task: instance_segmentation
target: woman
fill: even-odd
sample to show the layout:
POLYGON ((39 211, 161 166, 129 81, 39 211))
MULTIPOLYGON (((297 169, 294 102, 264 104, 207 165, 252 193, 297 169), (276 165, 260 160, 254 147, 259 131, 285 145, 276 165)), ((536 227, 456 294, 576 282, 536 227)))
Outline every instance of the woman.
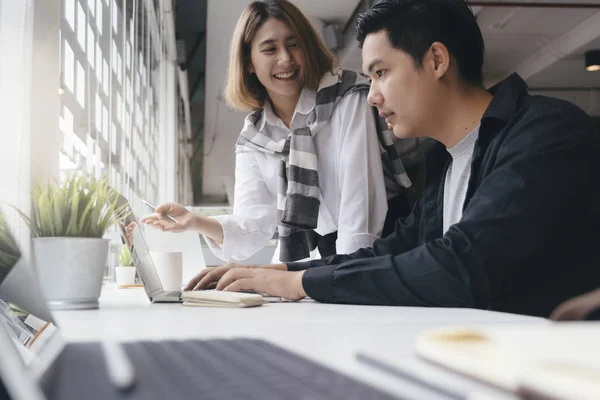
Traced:
POLYGON ((393 155, 391 133, 377 130, 373 109, 367 105, 368 82, 357 73, 336 69, 334 59, 302 12, 287 0, 267 0, 252 2, 242 14, 235 29, 230 50, 230 62, 225 93, 226 101, 235 109, 253 111, 247 117, 236 147, 235 189, 233 214, 211 218, 194 215, 178 204, 168 203, 158 206, 156 214, 143 218, 142 222, 166 231, 180 232, 191 229, 202 233, 214 254, 225 261, 246 259, 264 246, 278 229, 281 261, 293 261, 308 257, 317 246, 322 257, 337 253, 348 253, 371 245, 382 233, 388 209, 388 199, 395 199, 394 212, 388 215, 387 233, 392 230, 396 218, 409 212, 404 189, 410 182, 399 159, 393 155), (174 216, 178 223, 165 219, 164 214, 174 216))

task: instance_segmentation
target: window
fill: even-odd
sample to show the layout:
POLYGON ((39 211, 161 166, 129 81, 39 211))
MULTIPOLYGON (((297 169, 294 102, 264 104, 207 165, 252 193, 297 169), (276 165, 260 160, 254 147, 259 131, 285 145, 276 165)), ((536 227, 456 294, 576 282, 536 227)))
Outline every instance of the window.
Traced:
POLYGON ((157 169, 159 160, 148 153, 155 150, 159 132, 155 119, 159 115, 155 93, 158 62, 163 58, 163 54, 155 54, 151 45, 150 29, 159 30, 149 19, 145 1, 135 1, 136 12, 132 12, 130 5, 121 0, 65 0, 61 22, 61 83, 65 89, 60 100, 60 125, 63 138, 60 156, 60 168, 62 176, 79 168, 84 168, 97 176, 105 174, 116 189, 132 198, 145 198, 157 203, 157 175, 150 172, 157 169))
MULTIPOLYGON (((147 212, 138 201, 141 197, 156 203, 167 200, 182 201, 177 196, 187 184, 177 183, 178 171, 168 169, 176 155, 179 116, 176 107, 176 69, 165 57, 166 48, 175 48, 175 42, 166 42, 165 21, 155 21, 157 13, 146 10, 147 2, 140 0, 67 0, 23 1, 0 0, 0 117, 4 124, 0 134, 0 201, 28 211, 32 173, 43 179, 59 177, 73 171, 83 169, 97 176, 106 175, 112 185, 132 201, 136 215, 147 212), (35 32, 55 32, 57 41, 33 40, 35 32), (33 30, 33 24, 41 23, 43 29, 33 30), (35 117, 30 114, 31 109, 39 110, 35 117), (170 190, 174 182, 178 191, 170 190)), ((16 214, 5 208, 9 223, 23 240, 24 253, 28 251, 28 231, 16 214)))
POLYGON ((0 0, 0 81, 0 118, 2 125, 0 132, 0 188, 0 206, 19 245, 21 252, 26 256, 29 252, 29 230, 13 208, 5 205, 12 205, 27 211, 30 203, 29 183, 30 179, 29 146, 30 140, 29 129, 30 112, 29 93, 23 89, 31 85, 31 66, 27 56, 31 51, 32 45, 33 7, 30 1, 0 0))

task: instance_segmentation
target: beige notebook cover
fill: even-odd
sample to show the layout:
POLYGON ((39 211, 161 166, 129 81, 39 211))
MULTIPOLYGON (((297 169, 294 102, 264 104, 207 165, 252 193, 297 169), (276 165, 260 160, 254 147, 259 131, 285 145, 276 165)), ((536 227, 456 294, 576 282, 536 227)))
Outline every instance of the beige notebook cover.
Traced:
POLYGON ((489 326, 484 328, 453 327, 431 330, 420 335, 417 341, 416 348, 418 355, 432 362, 513 393, 527 394, 532 398, 594 400, 600 399, 600 323, 585 322, 587 323, 572 323, 489 326))
POLYGON ((186 291, 182 292, 183 306, 212 307, 231 307, 235 308, 252 307, 260 306, 268 302, 259 294, 253 294, 245 293, 210 290, 203 291, 186 291))

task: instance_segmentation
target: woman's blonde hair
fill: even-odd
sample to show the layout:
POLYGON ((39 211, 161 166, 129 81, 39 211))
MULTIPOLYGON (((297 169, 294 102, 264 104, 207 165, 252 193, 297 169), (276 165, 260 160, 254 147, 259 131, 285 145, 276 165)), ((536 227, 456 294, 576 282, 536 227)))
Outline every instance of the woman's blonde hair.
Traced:
POLYGON ((265 0, 251 2, 241 15, 235 28, 230 48, 230 57, 228 73, 225 91, 225 98, 228 104, 234 109, 248 111, 255 111, 263 108, 267 95, 266 90, 255 75, 249 73, 249 66, 251 59, 251 43, 260 27, 270 18, 278 19, 287 25, 294 35, 303 54, 305 59, 303 84, 316 90, 321 78, 334 64, 334 57, 322 41, 310 23, 307 17, 294 5, 286 0, 265 0))

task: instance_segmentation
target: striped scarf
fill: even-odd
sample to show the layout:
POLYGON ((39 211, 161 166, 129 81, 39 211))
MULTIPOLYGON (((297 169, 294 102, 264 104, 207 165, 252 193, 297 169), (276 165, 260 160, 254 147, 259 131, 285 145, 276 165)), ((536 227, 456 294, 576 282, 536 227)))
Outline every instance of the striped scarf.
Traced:
MULTIPOLYGON (((306 126, 293 130, 287 138, 275 141, 256 128, 261 116, 262 110, 249 114, 246 118, 244 127, 237 141, 236 152, 259 151, 280 156, 281 160, 278 188, 277 203, 279 223, 280 261, 294 261, 308 257, 311 250, 306 232, 317 227, 319 207, 319 181, 315 148, 313 140, 314 135, 327 124, 340 100, 347 94, 362 90, 369 90, 369 84, 366 78, 352 71, 337 69, 330 73, 326 73, 321 80, 316 95, 315 107, 308 116, 306 126)), ((377 115, 377 110, 373 108, 377 123, 377 130, 381 147, 382 161, 388 200, 412 185, 400 157, 407 149, 402 149, 403 144, 387 128, 387 124, 377 115)))

